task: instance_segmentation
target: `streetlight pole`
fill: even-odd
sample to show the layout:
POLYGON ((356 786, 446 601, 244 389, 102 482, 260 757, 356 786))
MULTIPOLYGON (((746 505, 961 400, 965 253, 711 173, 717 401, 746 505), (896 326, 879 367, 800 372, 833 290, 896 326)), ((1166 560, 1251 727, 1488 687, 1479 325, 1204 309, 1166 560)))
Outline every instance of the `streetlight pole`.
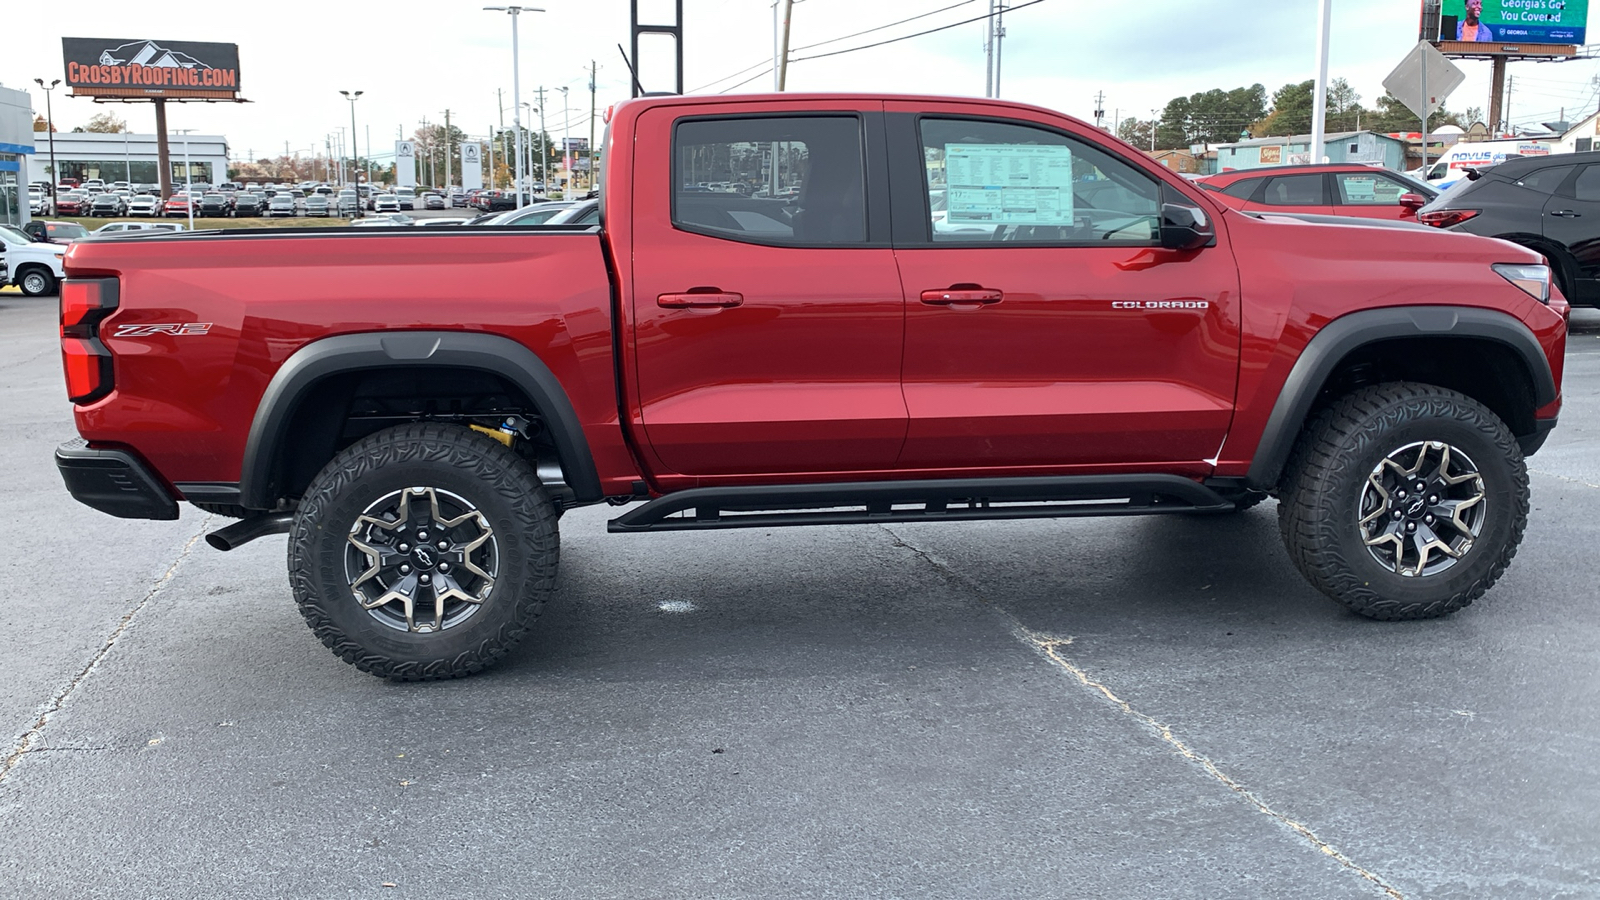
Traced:
POLYGON ((57 169, 53 138, 54 131, 53 124, 53 114, 51 104, 51 91, 61 83, 61 79, 55 79, 47 87, 42 79, 36 77, 35 82, 46 92, 47 106, 47 132, 50 150, 51 182, 50 186, 51 204, 51 214, 55 215, 55 209, 59 194, 60 175, 57 169))
POLYGON ((183 135, 185 174, 185 189, 186 207, 188 214, 189 230, 194 232, 194 199, 192 191, 192 167, 190 161, 188 134, 196 129, 174 129, 183 135))
MULTIPOLYGON (((352 120, 351 133, 352 144, 355 143, 357 133, 355 111, 355 102, 364 92, 359 90, 352 92, 341 90, 340 92, 349 102, 352 120)), ((360 193, 361 182, 359 165, 353 167, 355 171, 356 192, 355 199, 355 218, 362 218, 363 203, 360 193)), ((370 140, 368 149, 370 155, 370 140)))
POLYGON ((574 182, 570 141, 570 112, 568 104, 569 89, 566 85, 559 88, 563 96, 563 165, 566 171, 566 181, 563 187, 563 199, 570 199, 574 182))
POLYGON ((515 191, 516 196, 515 205, 517 209, 522 208, 522 146, 523 138, 520 119, 520 67, 518 33, 518 22, 521 11, 544 12, 542 8, 515 6, 484 7, 484 11, 501 11, 509 13, 512 20, 513 58, 514 125, 516 129, 517 145, 518 152, 515 191))

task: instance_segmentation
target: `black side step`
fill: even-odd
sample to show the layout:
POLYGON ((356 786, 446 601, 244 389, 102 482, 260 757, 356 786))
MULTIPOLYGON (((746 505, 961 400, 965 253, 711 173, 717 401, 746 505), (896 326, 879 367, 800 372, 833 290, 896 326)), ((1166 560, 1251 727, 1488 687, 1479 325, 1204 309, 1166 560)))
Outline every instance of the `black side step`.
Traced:
POLYGON ((609 532, 705 530, 750 527, 1109 516, 1191 512, 1205 513, 1231 511, 1235 505, 1201 484, 1175 475, 1128 475, 903 481, 747 487, 697 488, 669 494, 646 503, 607 523, 609 532))

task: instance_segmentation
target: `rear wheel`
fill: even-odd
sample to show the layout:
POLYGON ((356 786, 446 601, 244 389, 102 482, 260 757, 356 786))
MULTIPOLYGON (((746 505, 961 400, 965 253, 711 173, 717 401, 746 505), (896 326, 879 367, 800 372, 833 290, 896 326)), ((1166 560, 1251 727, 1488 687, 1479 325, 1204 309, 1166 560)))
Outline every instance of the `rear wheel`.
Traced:
POLYGON ((1521 450, 1507 426, 1484 406, 1459 393, 1428 385, 1397 382, 1363 389, 1342 398, 1321 414, 1302 437, 1286 474, 1279 510, 1280 529, 1290 557, 1313 586, 1361 615, 1379 619, 1416 619, 1443 616, 1471 604, 1498 580, 1516 553, 1524 531, 1529 505, 1529 483, 1521 450))
POLYGON ((300 503, 289 541, 289 572, 296 599, 313 632, 341 658, 364 671, 394 680, 430 680, 465 676, 492 666, 522 639, 554 589, 559 543, 553 504, 526 462, 500 443, 461 427, 414 423, 378 432, 343 451, 318 474, 300 503))

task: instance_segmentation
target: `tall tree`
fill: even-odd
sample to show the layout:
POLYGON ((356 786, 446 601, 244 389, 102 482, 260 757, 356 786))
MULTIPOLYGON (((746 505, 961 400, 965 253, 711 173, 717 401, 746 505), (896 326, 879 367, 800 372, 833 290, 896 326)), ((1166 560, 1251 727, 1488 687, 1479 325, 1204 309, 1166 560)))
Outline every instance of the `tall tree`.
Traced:
POLYGON ((1199 143, 1220 143, 1237 139, 1249 124, 1258 120, 1266 114, 1266 92, 1264 86, 1258 84, 1229 90, 1214 89, 1172 99, 1160 115, 1157 131, 1157 144, 1163 148, 1180 148, 1199 143))
POLYGON ((1117 129, 1117 136, 1139 148, 1148 150, 1152 144, 1151 140, 1152 122, 1148 120, 1141 120, 1133 118, 1121 120, 1117 129))
POLYGON ((33 125, 33 132, 56 132, 57 130, 49 124, 45 117, 41 115, 36 115, 33 125))
POLYGON ((1313 108, 1314 81, 1308 80, 1297 84, 1288 84, 1275 91, 1272 98, 1272 111, 1249 130, 1255 137, 1304 135, 1310 132, 1313 108))

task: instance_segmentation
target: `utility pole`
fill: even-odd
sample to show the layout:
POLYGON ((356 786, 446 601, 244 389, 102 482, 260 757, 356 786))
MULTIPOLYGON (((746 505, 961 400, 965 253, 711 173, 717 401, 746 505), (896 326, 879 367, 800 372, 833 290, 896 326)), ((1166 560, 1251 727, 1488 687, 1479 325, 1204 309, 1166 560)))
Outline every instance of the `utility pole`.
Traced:
POLYGON ((450 110, 446 109, 444 113, 445 119, 445 151, 444 155, 446 174, 444 187, 447 193, 452 181, 452 144, 450 128, 450 110))
POLYGON ((496 142, 494 129, 492 125, 489 131, 490 138, 488 142, 489 162, 489 179, 488 183, 490 190, 495 187, 495 148, 496 142))
MULTIPOLYGON (((497 107, 499 111, 499 137, 501 145, 501 157, 503 164, 509 156, 508 149, 505 143, 505 139, 503 93, 502 89, 497 88, 497 107)), ((491 164, 491 188, 496 187, 495 178, 495 170, 491 164)), ((515 164, 508 164, 508 171, 513 168, 515 164)))
POLYGON ((1095 120, 1097 128, 1104 129, 1103 123, 1104 113, 1103 105, 1104 95, 1104 91, 1099 91, 1096 96, 1096 103, 1094 113, 1095 120))
POLYGON ((986 66, 985 98, 994 98, 994 31, 993 22, 996 10, 997 0, 989 0, 987 16, 984 20, 984 47, 986 66))
POLYGON ((783 92, 786 88, 786 79, 791 30, 793 0, 782 0, 783 4, 780 56, 777 62, 777 92, 783 92))
POLYGON ((1002 47, 1006 34, 1003 24, 1003 16, 1006 8, 1004 0, 996 0, 992 23, 993 31, 993 96, 998 99, 1001 95, 1002 47))
POLYGON ((540 124, 539 145, 540 150, 539 175, 540 181, 545 187, 547 193, 549 189, 547 173, 548 150, 545 144, 546 127, 545 120, 545 101, 544 96, 546 89, 541 85, 538 90, 539 102, 539 120, 540 124))
POLYGON ((1156 150, 1156 136, 1159 121, 1157 117, 1157 110, 1152 109, 1151 130, 1151 153, 1153 154, 1156 150))
POLYGON ((591 95, 591 109, 588 152, 589 165, 588 170, 588 185, 591 190, 594 188, 596 175, 595 157, 596 153, 595 134, 597 105, 596 94, 596 85, 597 67, 595 61, 591 59, 591 77, 589 83, 589 88, 591 95))

